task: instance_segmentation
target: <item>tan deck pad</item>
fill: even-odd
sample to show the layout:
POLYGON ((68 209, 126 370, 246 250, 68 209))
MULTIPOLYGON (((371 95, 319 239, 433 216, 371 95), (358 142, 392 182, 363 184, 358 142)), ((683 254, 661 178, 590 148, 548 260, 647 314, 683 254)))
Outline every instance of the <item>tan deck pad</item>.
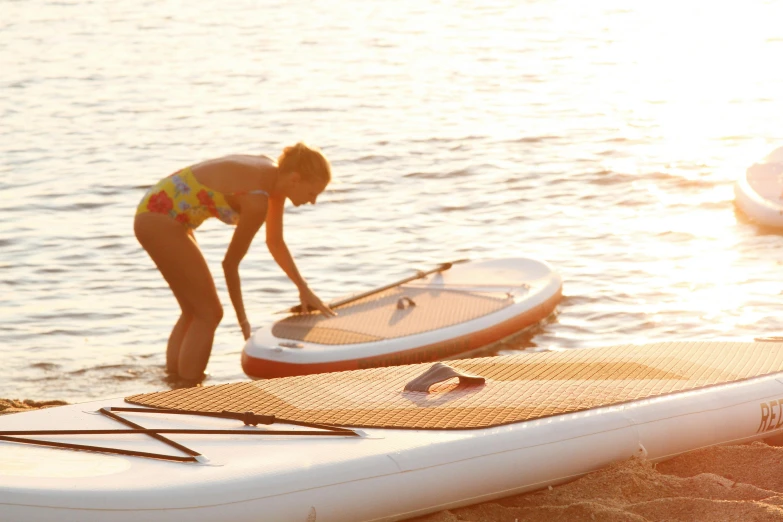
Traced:
POLYGON ((673 342, 647 345, 628 345, 448 361, 449 365, 462 371, 486 377, 486 384, 476 387, 460 386, 453 380, 433 385, 429 393, 404 391, 405 384, 429 368, 432 363, 312 375, 175 390, 127 397, 126 401, 145 406, 204 411, 253 411, 258 414, 273 414, 284 419, 344 426, 413 429, 473 429, 525 421, 743 380, 783 371, 783 343, 689 342, 673 342))
POLYGON ((328 345, 363 343, 412 335, 445 327, 481 317, 509 306, 514 301, 502 293, 498 294, 483 294, 474 292, 439 290, 428 288, 403 287, 394 288, 379 294, 373 295, 338 308, 338 317, 327 317, 319 313, 290 316, 274 324, 272 328, 273 335, 279 338, 328 345), (415 302, 413 307, 406 300, 404 309, 398 309, 398 301, 406 297, 415 302))

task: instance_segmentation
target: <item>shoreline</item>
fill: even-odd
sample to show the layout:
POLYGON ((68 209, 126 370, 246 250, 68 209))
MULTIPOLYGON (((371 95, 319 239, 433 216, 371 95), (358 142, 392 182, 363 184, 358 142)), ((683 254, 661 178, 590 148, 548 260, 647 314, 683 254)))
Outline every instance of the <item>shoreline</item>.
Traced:
MULTIPOLYGON (((659 463, 655 463, 636 457, 613 464, 565 484, 460 508, 446 510, 414 518, 409 522, 498 522, 502 521, 529 522, 544 520, 553 522, 608 521, 650 522, 677 521, 718 522, 728 520, 783 521, 783 473, 776 473, 783 470, 783 442, 779 438, 739 445, 712 447, 687 453, 659 463)), ((41 401, 0 398, 0 415, 9 414, 69 404, 60 400, 41 401)))

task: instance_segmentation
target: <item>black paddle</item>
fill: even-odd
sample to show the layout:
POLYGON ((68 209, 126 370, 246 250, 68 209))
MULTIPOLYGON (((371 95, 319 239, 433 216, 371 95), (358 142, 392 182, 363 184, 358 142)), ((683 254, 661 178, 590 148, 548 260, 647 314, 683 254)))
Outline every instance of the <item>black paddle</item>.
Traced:
MULTIPOLYGON (((437 268, 424 272, 419 271, 414 275, 393 283, 336 301, 328 304, 329 308, 335 308, 387 290, 414 280, 423 278, 429 275, 447 270, 455 264, 461 263, 469 261, 469 259, 460 259, 453 261, 440 264, 437 268)), ((301 304, 292 307, 275 313, 285 313, 297 314, 302 312, 301 304)))

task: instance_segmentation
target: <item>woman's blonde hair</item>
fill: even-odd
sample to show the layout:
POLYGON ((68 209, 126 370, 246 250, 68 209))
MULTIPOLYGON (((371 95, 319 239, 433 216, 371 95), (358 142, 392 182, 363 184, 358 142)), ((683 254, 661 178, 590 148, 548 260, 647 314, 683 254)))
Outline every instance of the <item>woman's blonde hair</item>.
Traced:
POLYGON ((324 181, 327 185, 331 180, 331 168, 329 162, 318 148, 309 146, 302 141, 294 145, 286 147, 278 159, 278 168, 282 173, 293 172, 299 172, 302 177, 307 181, 324 181))

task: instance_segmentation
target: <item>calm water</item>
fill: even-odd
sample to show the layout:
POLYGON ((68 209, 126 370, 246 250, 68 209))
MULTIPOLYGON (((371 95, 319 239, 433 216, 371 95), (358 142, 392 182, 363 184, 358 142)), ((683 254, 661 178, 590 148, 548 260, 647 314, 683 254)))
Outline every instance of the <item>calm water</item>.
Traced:
MULTIPOLYGON (((81 400, 164 389, 164 344, 179 311, 170 291, 132 234, 132 215, 146 187, 164 175, 199 160, 234 152, 276 154, 300 138, 322 147, 333 162, 336 181, 316 205, 287 212, 287 240, 305 276, 324 299, 361 291, 459 257, 537 256, 547 260, 564 276, 564 298, 556 316, 506 349, 586 348, 616 343, 695 339, 743 339, 783 333, 783 234, 753 226, 734 211, 732 182, 749 164, 783 143, 783 29, 783 2, 556 1, 440 2, 170 1, 0 0, 0 348, 3 354, 0 397, 81 400)), ((209 221, 197 233, 226 308, 209 367, 208 385, 245 379, 238 361, 243 341, 225 290, 220 263, 232 229, 209 221)), ((297 303, 297 291, 273 262, 260 237, 241 267, 248 317, 258 325, 267 313, 297 303)))

